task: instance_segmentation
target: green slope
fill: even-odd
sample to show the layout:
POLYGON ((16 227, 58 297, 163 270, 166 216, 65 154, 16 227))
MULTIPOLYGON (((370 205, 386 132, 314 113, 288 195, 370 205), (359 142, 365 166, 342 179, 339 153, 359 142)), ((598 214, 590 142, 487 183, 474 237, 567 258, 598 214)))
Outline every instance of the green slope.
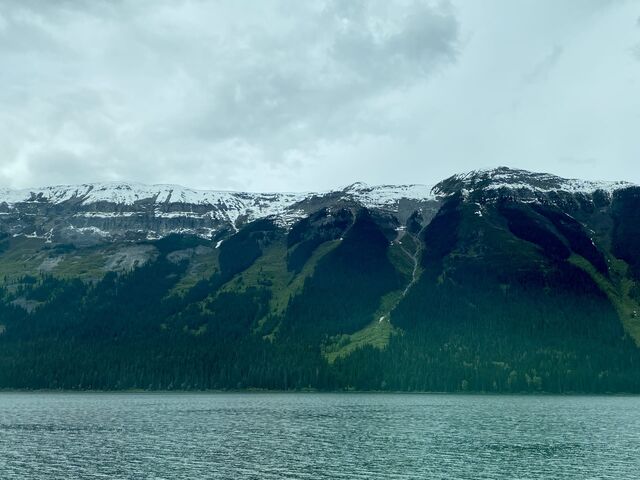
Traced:
POLYGON ((288 231, 264 220, 251 223, 219 244, 192 237, 174 236, 156 242, 120 243, 80 248, 21 237, 0 239, 0 388, 136 388, 169 389, 231 388, 406 390, 457 391, 640 392, 640 301, 635 227, 625 223, 635 197, 625 197, 597 210, 563 210, 555 206, 506 201, 481 204, 453 194, 428 225, 400 225, 394 216, 352 208, 323 209, 303 220, 288 231))

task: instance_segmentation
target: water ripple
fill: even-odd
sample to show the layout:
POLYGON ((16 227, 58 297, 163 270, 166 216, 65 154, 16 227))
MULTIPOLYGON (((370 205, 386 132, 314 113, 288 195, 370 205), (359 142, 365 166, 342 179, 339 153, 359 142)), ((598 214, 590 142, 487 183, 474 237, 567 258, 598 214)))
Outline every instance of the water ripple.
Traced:
POLYGON ((0 394, 0 480, 47 479, 406 479, 640 479, 640 397, 534 397, 498 396, 326 394, 0 394))

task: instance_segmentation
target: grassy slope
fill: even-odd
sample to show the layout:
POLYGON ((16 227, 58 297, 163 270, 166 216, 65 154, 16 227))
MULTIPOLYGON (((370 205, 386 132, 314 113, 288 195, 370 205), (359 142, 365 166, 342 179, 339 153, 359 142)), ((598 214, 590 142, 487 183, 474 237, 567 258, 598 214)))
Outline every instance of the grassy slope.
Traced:
POLYGON ((11 283, 17 279, 27 274, 34 275, 38 273, 38 268, 46 258, 46 254, 42 250, 45 241, 38 239, 33 239, 22 237, 18 237, 5 240, 6 244, 4 252, 0 256, 0 275, 2 280, 11 283))
MULTIPOLYGON (((338 335, 330 339, 323 349, 325 357, 330 364, 338 358, 346 357, 356 350, 368 345, 382 350, 387 346, 392 335, 400 332, 390 321, 391 313, 402 298, 403 290, 396 290, 383 296, 370 324, 358 331, 351 334, 338 335)), ((393 265, 406 279, 407 285, 411 280, 413 261, 401 247, 398 243, 394 242, 388 250, 387 254, 393 265)), ((415 239, 409 233, 403 237, 403 243, 408 243, 415 248, 415 239)))
MULTIPOLYGON (((300 273, 296 274, 287 270, 287 248, 283 242, 276 242, 268 247, 253 265, 246 270, 238 274, 221 288, 221 292, 243 291, 252 287, 271 289, 272 294, 269 311, 269 315, 278 315, 284 312, 288 304, 290 298, 300 292, 304 284, 305 279, 311 276, 319 260, 339 244, 339 240, 325 242, 317 248, 300 273)), ((264 324, 266 316, 258 321, 258 330, 264 324)))
POLYGON ((640 347, 640 318, 637 312, 640 312, 640 304, 633 299, 629 294, 631 289, 635 284, 630 278, 627 273, 628 266, 622 261, 615 259, 610 259, 610 267, 611 279, 608 279, 598 272, 587 260, 580 256, 573 254, 568 261, 588 272, 593 279, 606 294, 616 309, 625 329, 640 347))
MULTIPOLYGON (((283 243, 277 242, 269 246, 257 261, 245 271, 237 275, 222 287, 220 291, 241 291, 254 287, 270 289, 273 295, 270 301, 270 315, 281 315, 288 305, 289 299, 301 291, 305 280, 311 276, 319 260, 336 247, 340 241, 334 240, 323 243, 316 250, 298 275, 288 271, 286 267, 287 248, 283 243)), ((363 329, 350 335, 341 335, 333 338, 325 348, 326 358, 331 362, 339 356, 345 356, 361 346, 368 345, 383 348, 387 345, 390 337, 396 330, 389 321, 390 313, 401 298, 402 290, 391 292, 380 299, 380 304, 369 325, 363 329)), ((411 259, 401 249, 399 245, 395 244, 388 250, 389 258, 396 267, 409 281, 413 267, 411 259)), ((266 316, 259 321, 257 326, 259 330, 266 320, 266 316)), ((270 332, 267 337, 271 337, 275 332, 270 332)), ((405 241, 415 241, 409 240, 407 234, 405 241)))
POLYGON ((219 268, 218 255, 219 257, 219 249, 212 249, 211 252, 195 256, 189 261, 189 265, 185 273, 169 293, 171 295, 175 294, 180 295, 185 293, 199 281, 208 278, 216 272, 219 268))
MULTIPOLYGON (((0 252, 0 282, 12 284, 25 275, 37 276, 41 274, 47 274, 62 278, 78 278, 85 281, 93 281, 101 279, 107 271, 106 265, 111 255, 117 254, 123 244, 119 244, 71 249, 56 249, 47 244, 41 239, 17 237, 6 240, 6 248, 0 252)), ((218 250, 213 249, 210 253, 195 255, 190 259, 188 268, 185 274, 175 286, 171 293, 182 293, 193 287, 199 280, 210 277, 218 267, 218 250)))
POLYGON ((41 239, 19 237, 9 239, 7 249, 0 256, 0 280, 12 283, 26 275, 36 276, 42 273, 46 273, 63 278, 78 278, 89 281, 101 278, 105 273, 104 268, 107 256, 114 248, 94 247, 64 251, 52 249, 41 239))
MULTIPOLYGON (((472 237, 481 233, 482 239, 481 243, 501 246, 500 256, 509 260, 509 265, 500 266, 500 260, 494 258, 485 251, 478 250, 478 243, 469 245, 466 253, 470 258, 478 255, 483 256, 485 261, 495 265, 499 268, 510 268, 514 270, 525 268, 528 261, 538 262, 539 268, 544 268, 543 264, 535 260, 538 256, 537 247, 528 242, 520 240, 508 233, 508 229, 501 218, 493 216, 490 212, 484 211, 484 219, 490 221, 483 226, 480 217, 466 217, 462 234, 467 237, 472 237)), ((614 306, 626 330, 640 347, 640 305, 628 294, 635 284, 628 274, 626 263, 610 255, 608 256, 611 278, 606 278, 586 259, 579 255, 573 253, 568 261, 586 271, 607 295, 614 306)), ((598 239, 600 245, 606 245, 609 241, 601 235, 598 239)))

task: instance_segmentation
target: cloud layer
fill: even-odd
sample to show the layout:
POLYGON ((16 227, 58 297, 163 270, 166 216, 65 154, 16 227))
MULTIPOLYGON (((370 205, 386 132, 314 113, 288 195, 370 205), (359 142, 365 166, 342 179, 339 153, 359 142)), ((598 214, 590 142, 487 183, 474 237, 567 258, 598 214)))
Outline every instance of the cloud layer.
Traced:
MULTIPOLYGON (((517 10, 507 2, 459 3, 405 0, 299 2, 272 0, 257 2, 154 1, 148 0, 35 2, 0 0, 0 107, 0 185, 17 186, 126 179, 152 183, 178 183, 204 188, 271 190, 321 189, 356 181, 428 183, 455 171, 503 163, 565 173, 577 164, 566 159, 591 159, 586 176, 601 176, 598 166, 620 161, 619 176, 638 151, 630 139, 631 126, 639 127, 638 100, 621 98, 638 86, 639 63, 634 57, 640 35, 631 6, 598 1, 586 2, 523 2, 517 10), (625 28, 619 22, 632 11, 625 28), (629 130, 614 131, 626 122, 629 130)), ((640 182, 640 171, 621 176, 640 182)))

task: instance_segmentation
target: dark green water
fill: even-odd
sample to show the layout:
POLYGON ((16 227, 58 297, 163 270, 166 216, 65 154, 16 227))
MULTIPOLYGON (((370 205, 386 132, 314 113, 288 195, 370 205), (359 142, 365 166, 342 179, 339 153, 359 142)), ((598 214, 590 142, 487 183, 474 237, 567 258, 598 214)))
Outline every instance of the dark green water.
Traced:
POLYGON ((640 397, 586 397, 321 394, 21 394, 0 393, 0 479, 277 479, 636 479, 640 478, 640 397))

